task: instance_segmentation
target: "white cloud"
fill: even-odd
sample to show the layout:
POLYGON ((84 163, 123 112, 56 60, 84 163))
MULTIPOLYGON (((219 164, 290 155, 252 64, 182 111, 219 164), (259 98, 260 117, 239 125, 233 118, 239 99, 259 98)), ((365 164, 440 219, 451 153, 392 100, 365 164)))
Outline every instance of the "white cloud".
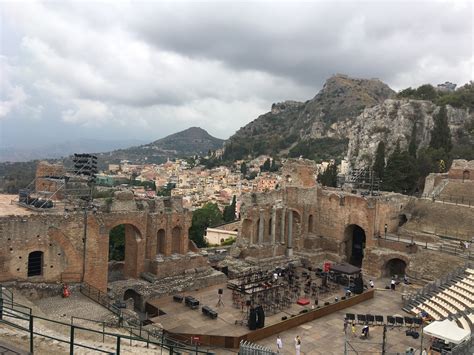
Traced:
POLYGON ((363 77, 378 77, 398 89, 430 82, 434 84, 448 80, 461 84, 472 78, 472 3, 462 1, 452 7, 450 2, 419 3, 390 1, 359 4, 351 1, 304 3, 258 2, 251 6, 247 2, 197 3, 179 2, 0 2, 2 27, 7 38, 18 38, 18 45, 0 49, 4 56, 1 62, 8 63, 7 80, 0 71, 1 94, 0 117, 12 121, 17 113, 42 120, 53 129, 68 130, 71 136, 77 126, 88 130, 93 137, 99 130, 104 136, 124 132, 140 139, 144 135, 158 137, 192 126, 198 125, 223 138, 269 109, 271 103, 287 99, 305 100, 312 97, 328 76, 337 72, 363 77))

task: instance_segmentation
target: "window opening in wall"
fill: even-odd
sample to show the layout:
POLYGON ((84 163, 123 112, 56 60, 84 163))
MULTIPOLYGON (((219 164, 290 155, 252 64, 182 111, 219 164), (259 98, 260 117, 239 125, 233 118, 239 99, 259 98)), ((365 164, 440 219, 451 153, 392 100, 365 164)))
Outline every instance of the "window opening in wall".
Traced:
POLYGON ((39 251, 34 251, 29 254, 28 261, 28 269, 27 276, 29 277, 36 276, 40 276, 42 275, 43 263, 43 252, 39 251))

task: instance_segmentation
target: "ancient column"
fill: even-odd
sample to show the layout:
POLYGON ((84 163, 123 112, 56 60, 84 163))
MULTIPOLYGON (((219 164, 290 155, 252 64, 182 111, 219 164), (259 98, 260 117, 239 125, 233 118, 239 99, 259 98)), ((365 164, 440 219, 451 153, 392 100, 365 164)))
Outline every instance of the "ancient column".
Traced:
POLYGON ((280 242, 281 244, 285 244, 285 224, 286 210, 283 206, 281 209, 281 225, 280 238, 280 242))
POLYGON ((258 230, 258 244, 262 244, 263 243, 264 231, 265 222, 264 215, 264 210, 260 210, 260 216, 258 230))
POLYGON ((271 244, 275 244, 276 225, 276 208, 274 208, 272 209, 271 230, 271 244))
POLYGON ((288 212, 288 232, 287 251, 287 256, 292 256, 293 254, 292 245, 292 241, 293 235, 292 237, 293 227, 293 212, 294 211, 290 210, 288 212))

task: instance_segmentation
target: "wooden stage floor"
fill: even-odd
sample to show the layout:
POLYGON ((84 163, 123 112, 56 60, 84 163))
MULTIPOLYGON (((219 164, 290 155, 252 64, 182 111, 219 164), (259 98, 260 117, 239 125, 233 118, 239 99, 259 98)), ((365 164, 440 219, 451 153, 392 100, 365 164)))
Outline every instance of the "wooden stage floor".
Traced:
MULTIPOLYGON (((166 314, 152 318, 152 322, 161 324, 165 330, 174 333, 197 334, 228 336, 241 336, 251 332, 245 325, 235 325, 236 320, 242 320, 246 314, 244 308, 244 313, 239 309, 233 307, 232 300, 232 291, 226 288, 226 284, 221 284, 194 291, 189 291, 181 294, 184 296, 192 296, 199 300, 200 306, 195 311, 184 305, 184 301, 180 303, 174 301, 172 296, 163 297, 159 299, 149 300, 148 302, 166 314), (206 305, 218 312, 218 319, 210 319, 201 312, 201 307, 206 305), (225 305, 217 307, 218 299, 218 291, 219 287, 223 289, 222 301, 225 305)), ((271 315, 266 315, 265 320, 265 326, 271 325, 280 322, 283 316, 289 317, 299 314, 301 310, 307 309, 311 309, 311 305, 305 306, 295 304, 281 312, 271 315)), ((326 298, 319 299, 319 304, 323 305, 325 300, 333 302, 336 295, 340 298, 344 295, 344 291, 342 287, 338 293, 328 294, 326 298)))

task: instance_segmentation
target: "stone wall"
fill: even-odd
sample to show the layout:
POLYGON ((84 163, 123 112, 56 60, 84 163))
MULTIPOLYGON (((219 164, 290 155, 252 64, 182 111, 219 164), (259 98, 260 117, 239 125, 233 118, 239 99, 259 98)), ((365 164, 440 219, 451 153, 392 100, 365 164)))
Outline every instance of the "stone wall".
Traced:
POLYGON ((111 229, 121 224, 125 225, 125 259, 123 272, 126 277, 137 278, 150 264, 147 260, 153 259, 157 253, 168 256, 174 253, 185 255, 188 251, 188 232, 191 222, 191 213, 183 208, 180 204, 175 205, 173 200, 163 201, 157 198, 153 210, 146 207, 141 211, 135 202, 130 200, 114 201, 112 207, 113 213, 96 213, 88 212, 86 234, 86 251, 84 254, 84 215, 81 211, 65 214, 34 214, 22 216, 0 216, 0 242, 3 246, 0 250, 0 281, 20 280, 34 282, 76 282, 82 280, 100 289, 105 291, 107 286, 108 264, 109 234, 111 229), (42 252, 41 265, 41 275, 28 277, 28 263, 30 252, 42 252), (118 211, 114 206, 127 201, 126 209, 118 211))

